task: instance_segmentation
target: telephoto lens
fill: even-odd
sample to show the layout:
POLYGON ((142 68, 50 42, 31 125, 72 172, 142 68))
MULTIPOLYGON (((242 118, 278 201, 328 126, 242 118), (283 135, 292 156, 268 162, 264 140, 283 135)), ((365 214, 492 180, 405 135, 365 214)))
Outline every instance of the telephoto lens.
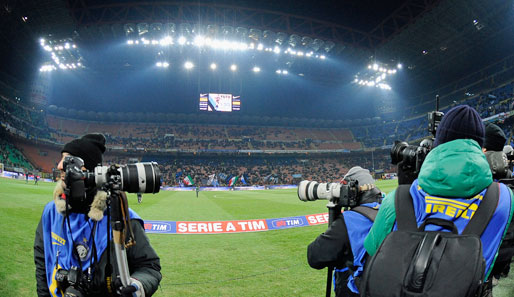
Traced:
POLYGON ((298 187, 298 196, 300 200, 305 201, 313 201, 321 199, 330 200, 334 198, 339 198, 341 185, 337 183, 320 183, 313 181, 303 180, 305 181, 301 181, 298 187))
POLYGON ((141 163, 137 163, 117 166, 113 165, 109 166, 100 166, 96 167, 93 176, 95 185, 99 188, 108 183, 112 183, 118 185, 120 190, 132 193, 158 193, 161 185, 161 174, 157 162, 143 162, 141 163))

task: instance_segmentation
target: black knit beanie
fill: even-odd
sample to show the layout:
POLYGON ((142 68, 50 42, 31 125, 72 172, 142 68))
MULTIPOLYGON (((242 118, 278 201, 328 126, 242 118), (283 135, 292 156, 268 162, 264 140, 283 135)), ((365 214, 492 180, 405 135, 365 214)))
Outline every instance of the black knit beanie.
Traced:
POLYGON ((102 162, 102 155, 106 149, 105 144, 106 140, 104 136, 98 133, 88 134, 78 139, 73 140, 65 145, 60 153, 66 152, 74 156, 82 158, 84 160, 85 168, 91 171, 99 164, 102 162))
POLYGON ((504 146, 507 139, 503 130, 498 126, 492 123, 486 123, 485 128, 485 137, 484 148, 485 148, 489 151, 503 151, 504 146))
POLYGON ((443 117, 438 127, 437 128, 436 135, 433 147, 457 139, 472 139, 478 142, 481 148, 483 147, 485 131, 484 125, 477 111, 468 105, 459 105, 449 110, 443 117))

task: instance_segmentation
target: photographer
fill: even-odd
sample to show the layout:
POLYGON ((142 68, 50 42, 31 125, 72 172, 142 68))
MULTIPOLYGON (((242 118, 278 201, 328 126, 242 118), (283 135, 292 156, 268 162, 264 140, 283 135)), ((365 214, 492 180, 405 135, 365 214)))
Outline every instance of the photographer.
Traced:
MULTIPOLYGON (((321 269, 329 266, 336 267, 334 274, 335 292, 337 297, 346 296, 358 296, 358 285, 355 284, 355 277, 359 276, 362 272, 366 255, 363 245, 364 239, 372 225, 374 223, 361 213, 352 210, 344 211, 341 215, 341 205, 336 212, 338 215, 326 231, 317 237, 308 247, 307 256, 309 265, 313 268, 317 269, 321 269)), ((378 188, 373 188, 359 194, 358 201, 361 206, 377 209, 382 198, 382 194, 378 188)), ((343 181, 357 180, 360 185, 370 184, 374 186, 375 182, 367 170, 357 166, 350 169, 343 179, 343 181)))
MULTIPOLYGON (((494 180, 507 184, 511 189, 514 185, 512 179, 512 171, 509 169, 507 156, 503 151, 507 139, 502 129, 497 125, 490 123, 485 123, 485 140, 483 149, 490 167, 494 180)), ((514 224, 510 224, 506 234, 502 242, 492 272, 493 280, 493 285, 496 285, 501 277, 507 277, 510 270, 510 266, 512 258, 514 255, 514 224)))
POLYGON ((136 244, 127 248, 126 253, 130 276, 130 283, 125 287, 121 287, 116 255, 112 240, 112 233, 107 204, 107 193, 95 188, 86 188, 85 199, 75 199, 73 195, 73 187, 69 190, 64 182, 66 175, 63 163, 67 156, 80 157, 84 162, 84 168, 91 172, 102 160, 102 155, 105 151, 105 137, 100 134, 89 134, 65 144, 62 153, 62 159, 57 166, 61 173, 61 177, 54 190, 54 199, 45 206, 42 216, 35 234, 34 255, 38 296, 151 296, 157 289, 161 278, 159 258, 150 244, 144 231, 142 219, 133 211, 129 210, 131 232, 136 244))
POLYGON ((507 139, 502 129, 498 126, 492 123, 485 123, 485 137, 484 146, 482 149, 485 154, 491 170, 494 180, 498 180, 512 177, 512 171, 509 169, 507 155, 503 152, 505 141, 506 143, 507 139))
MULTIPOLYGON (((460 234, 468 224, 473 213, 473 208, 479 204, 488 187, 493 181, 491 172, 485 156, 481 149, 484 142, 484 126, 478 113, 472 108, 466 105, 461 105, 453 108, 444 116, 437 129, 434 147, 427 156, 422 165, 419 175, 410 188, 414 210, 414 214, 418 225, 429 218, 440 219, 453 222, 460 234), (467 205, 466 211, 456 211, 455 207, 449 206, 456 205, 467 205)), ((489 278, 500 244, 505 235, 514 208, 512 192, 503 184, 499 184, 499 203, 480 238, 483 248, 483 257, 486 263, 484 280, 489 278)), ((397 230, 395 202, 395 190, 386 196, 377 215, 375 222, 364 242, 366 250, 372 257, 387 235, 393 230, 397 230)), ((443 231, 443 227, 430 224, 424 230, 431 231, 443 231)), ((488 294, 489 286, 482 296, 488 294)))

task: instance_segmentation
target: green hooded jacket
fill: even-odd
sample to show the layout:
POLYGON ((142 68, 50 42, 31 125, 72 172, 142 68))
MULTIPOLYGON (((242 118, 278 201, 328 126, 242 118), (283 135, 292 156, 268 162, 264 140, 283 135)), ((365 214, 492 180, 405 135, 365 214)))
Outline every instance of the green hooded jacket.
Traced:
MULTIPOLYGON (((446 197, 469 197, 473 196, 481 191, 492 183, 492 175, 486 158, 480 147, 476 141, 469 139, 458 139, 436 146, 427 156, 420 170, 418 178, 419 184, 424 191, 432 195, 446 197)), ((365 240, 364 245, 367 251, 371 256, 375 254, 380 245, 385 238, 392 230, 396 221, 395 206, 395 191, 392 191, 385 197, 383 201, 372 228, 365 240)))

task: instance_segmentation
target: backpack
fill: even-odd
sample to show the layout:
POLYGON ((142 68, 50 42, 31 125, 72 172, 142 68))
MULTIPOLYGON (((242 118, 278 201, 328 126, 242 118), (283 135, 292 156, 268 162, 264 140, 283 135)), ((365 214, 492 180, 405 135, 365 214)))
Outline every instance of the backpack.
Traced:
POLYGON ((410 185, 400 185, 396 191, 395 201, 397 230, 388 234, 373 257, 366 263, 360 289, 362 296, 393 296, 397 297, 432 296, 481 296, 483 287, 486 263, 482 253, 481 235, 487 226, 496 209, 499 199, 499 184, 493 182, 488 188, 486 194, 475 213, 461 234, 452 221, 434 218, 428 218, 418 228, 410 192, 410 185), (425 231, 426 225, 437 225, 452 232, 430 231, 425 231))

